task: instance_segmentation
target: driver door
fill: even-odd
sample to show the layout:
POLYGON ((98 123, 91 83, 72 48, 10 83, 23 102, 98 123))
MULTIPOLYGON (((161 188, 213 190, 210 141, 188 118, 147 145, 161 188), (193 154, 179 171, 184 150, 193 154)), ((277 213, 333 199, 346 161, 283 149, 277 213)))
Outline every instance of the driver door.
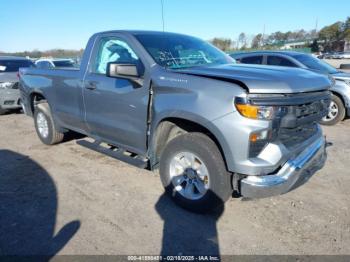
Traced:
POLYGON ((147 112, 149 96, 149 86, 138 86, 130 80, 121 78, 106 77, 107 63, 112 62, 121 63, 136 64, 141 76, 144 74, 144 68, 141 60, 132 46, 128 41, 120 37, 114 35, 112 36, 101 36, 96 42, 88 70, 84 79, 83 92, 85 107, 85 120, 87 124, 91 135, 100 138, 104 141, 124 148, 139 154, 143 154, 146 152, 147 112))

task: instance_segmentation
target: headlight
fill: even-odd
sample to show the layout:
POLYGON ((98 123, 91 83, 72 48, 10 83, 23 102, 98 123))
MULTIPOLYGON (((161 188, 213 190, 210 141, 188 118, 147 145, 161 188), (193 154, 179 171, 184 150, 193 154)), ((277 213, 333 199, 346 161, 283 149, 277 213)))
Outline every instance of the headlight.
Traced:
POLYGON ((15 83, 9 82, 0 82, 0 89, 7 89, 11 88, 14 84, 15 83))
POLYGON ((259 106, 247 104, 244 104, 238 103, 236 101, 235 105, 238 111, 242 116, 253 119, 268 120, 270 120, 274 118, 279 110, 279 107, 271 106, 259 106))

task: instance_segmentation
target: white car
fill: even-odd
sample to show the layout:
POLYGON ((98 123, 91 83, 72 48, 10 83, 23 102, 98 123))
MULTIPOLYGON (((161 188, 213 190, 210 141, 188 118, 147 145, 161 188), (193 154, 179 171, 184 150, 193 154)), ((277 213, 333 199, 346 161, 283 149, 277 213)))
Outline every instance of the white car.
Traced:
POLYGON ((60 68, 69 68, 76 67, 76 63, 71 59, 48 59, 44 58, 46 59, 39 59, 35 61, 35 63, 36 67, 41 69, 60 68))
POLYGON ((341 59, 350 59, 350 52, 345 52, 340 55, 341 59))

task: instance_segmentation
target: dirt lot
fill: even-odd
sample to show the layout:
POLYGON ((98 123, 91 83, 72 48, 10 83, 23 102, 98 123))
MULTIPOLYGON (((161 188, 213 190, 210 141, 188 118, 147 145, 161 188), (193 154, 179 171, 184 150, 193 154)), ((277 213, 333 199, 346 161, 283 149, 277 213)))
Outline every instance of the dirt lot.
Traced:
POLYGON ((73 141, 50 147, 41 144, 34 131, 32 119, 20 114, 0 115, 0 254, 40 254, 44 253, 59 254, 139 254, 181 253, 260 254, 350 254, 350 138, 350 120, 341 123, 334 127, 324 128, 327 137, 334 145, 328 149, 329 157, 325 168, 319 172, 304 186, 283 196, 251 201, 232 199, 226 205, 221 216, 197 215, 189 213, 177 207, 163 195, 163 191, 158 175, 147 171, 138 169, 79 146, 73 141))
MULTIPOLYGON (((342 64, 350 64, 350 59, 325 59, 324 61, 337 68, 340 68, 338 67, 342 64)), ((343 70, 346 72, 350 72, 350 70, 343 70)))

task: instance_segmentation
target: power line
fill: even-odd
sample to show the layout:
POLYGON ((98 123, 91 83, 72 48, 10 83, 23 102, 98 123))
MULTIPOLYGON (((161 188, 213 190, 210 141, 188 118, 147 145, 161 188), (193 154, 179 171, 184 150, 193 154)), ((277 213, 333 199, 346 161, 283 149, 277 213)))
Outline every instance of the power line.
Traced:
POLYGON ((165 31, 165 27, 164 16, 164 4, 163 0, 161 0, 161 5, 162 19, 162 23, 163 33, 165 31))

